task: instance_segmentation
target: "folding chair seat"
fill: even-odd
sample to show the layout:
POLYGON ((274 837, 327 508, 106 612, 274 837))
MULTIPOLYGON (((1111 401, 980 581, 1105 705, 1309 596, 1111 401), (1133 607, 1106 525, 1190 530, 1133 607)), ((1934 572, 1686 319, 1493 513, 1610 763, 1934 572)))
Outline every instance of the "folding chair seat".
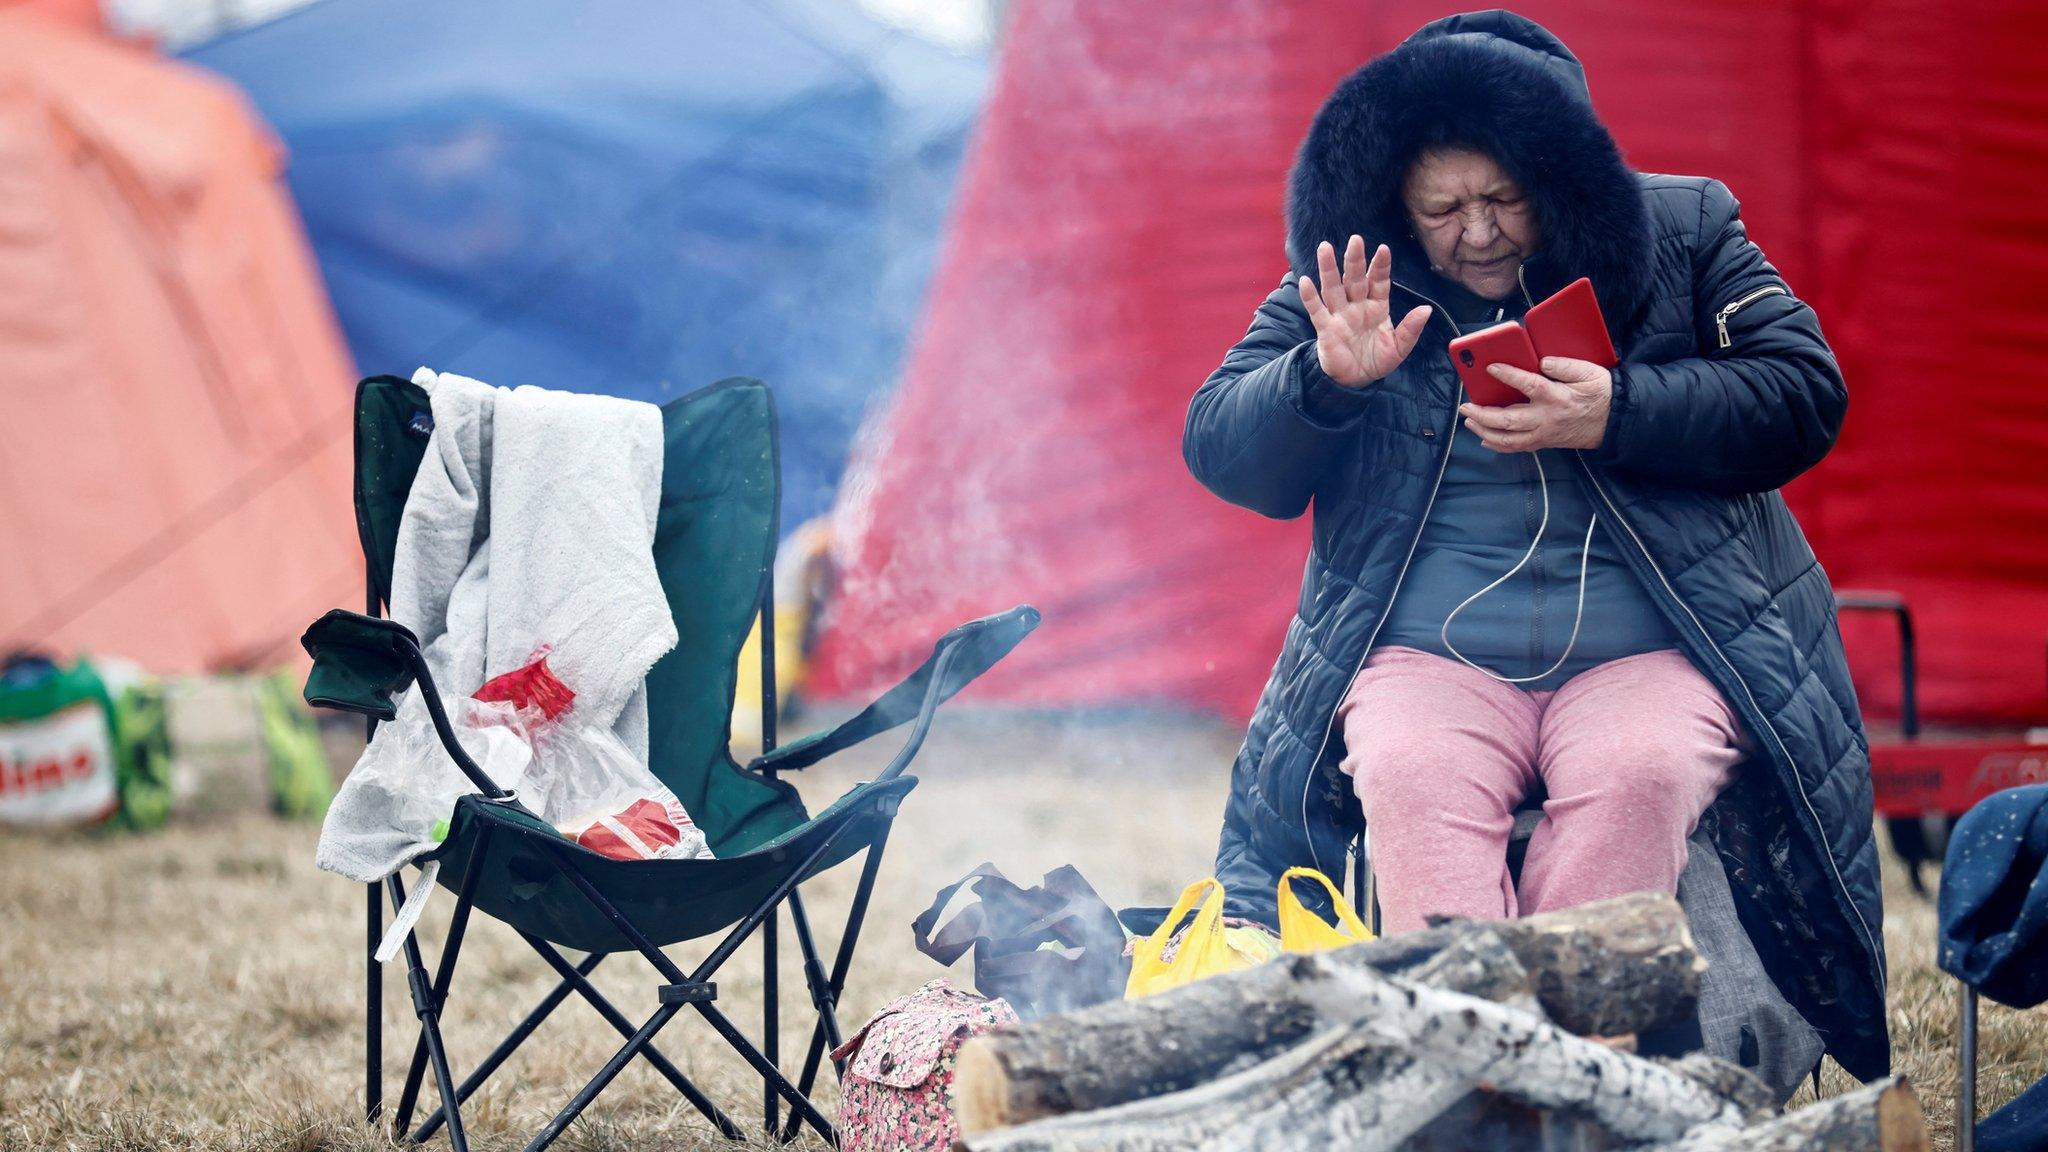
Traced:
POLYGON ((800 882, 840 864, 880 838, 901 797, 916 785, 915 776, 859 786, 811 821, 747 854, 706 860, 691 859, 624 861, 606 857, 570 841, 533 815, 473 796, 459 800, 449 837, 435 857, 445 861, 438 882, 459 892, 466 877, 470 852, 488 835, 492 846, 472 895, 474 908, 519 930, 563 947, 592 953, 632 950, 636 944, 577 888, 562 868, 556 853, 567 851, 577 859, 576 870, 657 947, 700 938, 736 925, 801 868, 800 882), (812 863, 808 859, 829 840, 832 844, 812 863))
MULTIPOLYGON (((369 615, 333 611, 309 628, 303 642, 315 661, 305 692, 309 703, 391 720, 395 695, 418 683, 447 753, 479 790, 457 801, 443 843, 415 864, 439 863, 437 882, 458 894, 445 943, 431 975, 414 936, 404 941, 409 990, 421 1027, 398 1106, 395 1128, 406 1129, 430 1068, 443 1103, 410 1136, 423 1141, 445 1123, 457 1152, 466 1148, 459 1106, 572 993, 584 999, 627 1039, 625 1045, 527 1147, 545 1148, 632 1059, 645 1058, 729 1138, 739 1127, 652 1045, 656 1033, 684 1008, 694 1009, 764 1080, 766 1130, 788 1141, 804 1122, 831 1140, 833 1128, 808 1098, 824 1054, 842 1038, 834 1014, 894 815, 917 779, 905 774, 941 704, 1008 653, 1038 622, 1029 606, 962 625, 937 640, 930 658, 896 687, 838 727, 777 748, 773 696, 772 573, 779 477, 771 396, 756 380, 726 380, 664 406, 664 476, 653 552, 680 641, 648 674, 650 766, 706 834, 714 859, 619 861, 581 847, 524 808, 466 756, 443 711, 436 686, 416 636, 374 613, 388 597, 399 522, 432 425, 425 392, 396 377, 372 377, 359 385, 356 418, 358 524, 367 563, 369 615), (439 1031, 470 911, 478 910, 513 927, 561 978, 554 990, 458 1086, 439 1031), (886 769, 813 816, 779 773, 804 768, 907 722, 913 730, 886 769), (793 1082, 778 1068, 777 929, 785 905, 802 955, 808 995, 817 1014, 801 1075, 793 1082), (738 653, 756 617, 763 627, 764 754, 742 769, 727 749, 738 653), (764 1038, 752 1044, 716 1006, 716 972, 757 929, 763 938, 764 1038), (801 883, 864 852, 863 868, 830 969, 818 949, 799 890, 801 883), (660 973, 659 1010, 643 1024, 627 1020, 586 979, 605 955, 639 952, 660 973), (669 944, 726 934, 697 967, 685 973, 660 950, 669 944), (573 964, 558 948, 586 953, 573 964)), ((382 1112, 381 974, 373 952, 384 929, 383 898, 402 903, 406 886, 395 875, 369 892, 367 1113, 374 1120, 382 1112)))

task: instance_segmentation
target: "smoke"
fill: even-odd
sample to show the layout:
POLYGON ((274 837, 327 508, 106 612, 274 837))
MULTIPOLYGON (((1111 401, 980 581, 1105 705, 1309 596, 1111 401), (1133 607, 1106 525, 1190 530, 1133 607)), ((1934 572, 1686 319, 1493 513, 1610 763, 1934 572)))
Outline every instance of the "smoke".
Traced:
POLYGON ((1021 7, 1009 35, 901 391, 864 435, 836 507, 836 556, 843 579, 828 623, 822 670, 830 688, 849 693, 881 687, 927 652, 931 638, 961 620, 1029 601, 1045 612, 1046 626, 988 678, 981 697, 1071 708, 1164 702, 1246 714, 1282 637, 1305 544, 1299 526, 1270 526, 1200 490, 1182 465, 1179 441, 1187 403, 1282 274, 1280 189, 1294 144, 1328 81, 1296 69, 1311 30, 1266 4, 1222 2, 1168 22, 1140 10, 1057 1, 1021 7))

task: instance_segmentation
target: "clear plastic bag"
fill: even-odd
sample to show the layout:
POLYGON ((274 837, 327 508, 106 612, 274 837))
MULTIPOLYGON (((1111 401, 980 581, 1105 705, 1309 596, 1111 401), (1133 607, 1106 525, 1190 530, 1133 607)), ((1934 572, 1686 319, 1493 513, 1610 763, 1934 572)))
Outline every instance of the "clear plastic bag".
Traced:
POLYGON ((501 726, 515 731, 533 752, 514 789, 523 804, 573 840, 599 821, 612 821, 642 800, 661 806, 679 835, 677 842, 645 854, 641 858, 709 858, 707 842, 674 795, 611 729, 577 723, 573 710, 554 720, 534 707, 471 700, 465 702, 472 727, 501 726))
MULTIPOLYGON (((447 822, 459 797, 477 791, 443 748, 418 691, 405 694, 395 719, 379 726, 377 733, 339 789, 324 823, 316 859, 321 867, 361 882, 376 882, 434 846, 437 826, 447 822)), ((462 698, 443 698, 457 741, 490 779, 502 787, 517 789, 535 758, 523 727, 509 705, 485 704, 462 698)))
MULTIPOLYGON (((449 696, 442 701, 458 741, 493 783, 512 792, 520 803, 572 839, 594 823, 620 814, 642 799, 663 805, 680 838, 655 854, 662 858, 703 858, 711 856, 705 839, 676 798, 609 728, 579 724, 572 711, 554 720, 532 705, 449 696)), ((405 697, 396 720, 383 725, 342 786, 324 824, 318 855, 319 866, 362 882, 375 882, 431 849, 441 840, 458 799, 477 790, 448 756, 416 691, 405 697)))

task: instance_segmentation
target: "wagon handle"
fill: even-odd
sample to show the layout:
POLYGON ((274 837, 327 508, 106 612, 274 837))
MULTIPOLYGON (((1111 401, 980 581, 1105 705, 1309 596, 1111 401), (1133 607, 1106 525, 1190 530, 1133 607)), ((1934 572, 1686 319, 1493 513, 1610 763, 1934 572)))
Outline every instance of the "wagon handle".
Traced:
POLYGON ((1906 740, 1916 739, 1919 733, 1919 717, 1917 701, 1917 660, 1914 628, 1910 609, 1903 594, 1889 591, 1851 591, 1836 594, 1837 611, 1869 611, 1890 613, 1896 621, 1899 637, 1901 700, 1901 733, 1906 740))

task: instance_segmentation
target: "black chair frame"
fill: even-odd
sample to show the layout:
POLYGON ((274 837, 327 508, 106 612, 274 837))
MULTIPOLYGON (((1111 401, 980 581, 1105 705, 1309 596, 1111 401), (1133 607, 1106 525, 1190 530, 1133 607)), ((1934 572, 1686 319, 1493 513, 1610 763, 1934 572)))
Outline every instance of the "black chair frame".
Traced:
MULTIPOLYGON (((460 1107, 571 994, 580 997, 626 1040, 610 1059, 526 1145, 526 1152, 548 1148, 635 1057, 643 1058, 727 1139, 742 1139, 742 1128, 653 1045, 656 1037, 686 1006, 699 1014, 764 1080, 763 1131, 789 1143, 805 1125, 836 1145, 836 1128, 809 1098, 827 1053, 844 1039, 836 1012, 873 889, 899 797, 885 793, 872 800, 884 821, 865 848, 862 868, 830 970, 824 966, 798 886, 857 821, 845 819, 747 916, 731 927, 695 969, 684 972, 592 883, 566 848, 550 847, 565 876, 655 970, 662 980, 657 1011, 637 1025, 598 991, 588 978, 609 953, 592 953, 573 963, 553 944, 523 931, 519 934, 560 978, 554 987, 458 1085, 440 1026, 494 829, 485 826, 472 847, 445 939, 430 977, 415 931, 402 942, 406 980, 419 1030, 390 1128, 394 1137, 421 1144, 445 1126, 453 1152, 468 1152, 460 1107), (809 999, 816 1015, 800 1075, 793 1083, 779 1068, 778 911, 785 902, 800 951, 809 999), (763 947, 763 1040, 757 1047, 717 1006, 715 973, 759 929, 763 947), (427 1071, 431 1070, 441 1103, 409 1132, 427 1071)), ((383 1118, 382 964, 375 955, 386 928, 383 901, 388 894, 395 912, 408 896, 397 874, 367 886, 365 1116, 373 1125, 383 1118)), ((525 810, 468 756, 453 733, 417 639, 391 624, 443 746, 487 802, 525 810)), ((909 736, 875 782, 894 780, 906 770, 929 732, 955 648, 940 651, 909 736)), ((776 745, 775 651, 772 574, 764 574, 761 610, 763 752, 776 745)), ((380 606, 373 585, 367 604, 374 619, 380 606)), ((366 729, 374 737, 377 719, 371 718, 366 729)))

